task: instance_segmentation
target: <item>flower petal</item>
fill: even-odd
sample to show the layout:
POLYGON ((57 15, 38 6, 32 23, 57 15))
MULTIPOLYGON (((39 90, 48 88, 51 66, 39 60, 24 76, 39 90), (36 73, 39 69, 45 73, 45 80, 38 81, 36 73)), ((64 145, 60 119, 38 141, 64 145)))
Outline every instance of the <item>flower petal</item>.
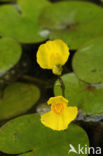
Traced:
POLYGON ((52 128, 51 126, 51 128, 55 130, 59 130, 58 131, 67 129, 69 124, 75 119, 78 113, 78 111, 77 107, 67 107, 63 114, 59 115, 54 119, 57 121, 54 121, 58 123, 55 125, 56 126, 52 128))
POLYGON ((52 111, 48 111, 50 112, 45 113, 42 115, 41 116, 41 120, 42 124, 46 125, 45 126, 50 128, 54 130, 57 130, 58 128, 59 115, 57 115, 52 111))
POLYGON ((40 46, 37 53, 37 61, 41 68, 46 69, 54 69, 52 68, 56 65, 64 65, 66 62, 68 58, 70 53, 69 54, 69 49, 67 45, 61 40, 56 40, 52 41, 48 41, 44 44, 40 45, 40 46))
POLYGON ((57 97, 52 97, 47 101, 48 105, 56 103, 63 103, 67 104, 68 102, 69 101, 62 96, 55 96, 57 97))
POLYGON ((78 108, 76 107, 67 107, 63 113, 62 115, 62 119, 65 123, 65 127, 63 128, 66 128, 76 117, 78 113, 78 108))
POLYGON ((72 121, 76 118, 78 111, 77 107, 67 107, 63 114, 59 115, 55 114, 53 111, 50 111, 46 113, 41 116, 41 121, 45 126, 50 128, 54 130, 63 130, 67 129, 68 126, 71 122, 72 121))
POLYGON ((49 62, 50 54, 47 46, 45 45, 47 44, 44 44, 40 45, 40 46, 37 53, 37 61, 41 68, 46 69, 50 69, 49 62))

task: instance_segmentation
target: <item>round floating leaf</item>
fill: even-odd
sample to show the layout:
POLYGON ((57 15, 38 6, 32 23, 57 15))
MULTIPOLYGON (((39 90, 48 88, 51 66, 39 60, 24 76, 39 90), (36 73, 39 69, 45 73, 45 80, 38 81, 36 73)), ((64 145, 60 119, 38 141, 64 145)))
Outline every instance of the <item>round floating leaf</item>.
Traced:
MULTIPOLYGON (((13 154, 17 154, 27 152, 32 150, 33 151, 26 154, 32 156, 30 155, 41 156, 47 155, 54 156, 59 156, 57 155, 64 156, 62 155, 68 156, 68 152, 70 148, 68 144, 72 144, 77 150, 78 144, 82 144, 80 145, 83 146, 86 144, 88 145, 89 143, 88 138, 86 133, 83 129, 76 125, 71 124, 66 131, 54 131, 48 128, 41 124, 40 120, 40 116, 37 114, 31 114, 33 115, 28 115, 17 118, 5 124, 0 130, 0 150, 6 153, 13 154)), ((71 154, 71 156, 75 156, 75 153, 71 154)))
POLYGON ((74 71, 81 80, 91 83, 94 83, 103 82, 103 37, 99 38, 97 38, 86 43, 77 51, 73 59, 73 67, 74 71))
POLYGON ((50 39, 55 39, 60 38, 66 42, 67 42, 71 49, 76 49, 81 46, 84 42, 89 40, 90 39, 103 34, 103 19, 102 21, 103 15, 103 9, 101 8, 97 5, 87 2, 80 2, 74 1, 72 2, 60 2, 52 4, 52 5, 44 10, 41 14, 40 19, 40 23, 42 27, 48 29, 50 32, 50 39))
POLYGON ((9 118, 20 114, 25 112, 29 109, 36 103, 40 96, 40 92, 38 88, 36 86, 29 84, 19 83, 15 83, 11 85, 6 88, 3 93, 1 98, 0 99, 0 120, 8 119, 9 118))
POLYGON ((19 60, 21 56, 22 51, 20 46, 15 40, 7 38, 1 38, 0 41, 0 73, 4 73, 5 72, 15 65, 16 65, 19 60))
POLYGON ((37 1, 29 0, 18 0, 18 5, 2 5, 0 8, 0 35, 3 36, 11 37, 19 41, 19 42, 26 43, 32 43, 41 41, 46 40, 44 39, 48 36, 45 37, 45 35, 42 35, 42 30, 39 24, 38 23, 38 17, 40 13, 44 6, 46 6, 50 3, 46 0, 41 0, 37 1))
POLYGON ((32 22, 34 20, 32 19, 36 20, 43 9, 45 7, 49 5, 50 3, 49 4, 48 0, 41 0, 37 1, 29 0, 30 1, 26 0, 18 0, 17 3, 18 1, 17 5, 18 3, 18 8, 22 11, 23 15, 25 15, 27 17, 31 18, 32 22), (35 17, 36 19, 33 18, 35 17))
MULTIPOLYGON (((90 114, 95 114, 100 115, 98 114, 103 114, 103 84, 94 85, 90 84, 92 85, 79 81, 79 79, 74 75, 76 74, 71 73, 69 74, 65 74, 67 75, 62 76, 63 81, 65 85, 65 95, 66 97, 69 101, 69 105, 72 106, 77 106, 83 113, 90 114)), ((61 90, 60 85, 58 80, 55 84, 54 89, 55 95, 58 96, 56 95, 61 95, 61 90)))

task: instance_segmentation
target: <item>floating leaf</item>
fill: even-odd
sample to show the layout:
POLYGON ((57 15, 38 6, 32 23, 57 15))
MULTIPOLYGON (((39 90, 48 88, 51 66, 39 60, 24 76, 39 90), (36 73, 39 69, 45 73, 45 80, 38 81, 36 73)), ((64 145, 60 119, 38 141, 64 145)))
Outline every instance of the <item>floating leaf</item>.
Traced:
MULTIPOLYGON (((85 83, 80 81, 75 75, 76 74, 71 73, 69 74, 67 74, 63 76, 62 77, 63 80, 65 85, 65 95, 66 97, 69 101, 69 105, 72 106, 77 106, 83 113, 90 114, 103 114, 103 84, 94 85, 85 83)), ((61 95, 61 90, 59 82, 58 81, 55 83, 54 90, 56 97, 57 95, 61 95)))
POLYGON ((8 38, 1 38, 0 41, 0 73, 4 73, 5 72, 15 65, 16 65, 19 60, 21 56, 22 50, 21 51, 21 47, 15 40, 8 38))
MULTIPOLYGON (((72 124, 70 125, 66 131, 54 131, 42 125, 40 121, 40 116, 37 114, 33 114, 31 115, 26 115, 12 120, 4 125, 0 130, 0 150, 3 152, 11 154, 17 154, 27 152, 31 150, 33 151, 23 155, 27 156, 25 155, 32 156, 30 155, 41 156, 46 155, 55 156, 53 155, 58 156, 58 155, 63 156, 63 155, 68 156, 68 152, 70 148, 68 144, 72 144, 77 150, 78 144, 81 144, 81 146, 84 146, 86 143, 87 147, 89 143, 87 135, 83 129, 76 125, 72 124)), ((75 156, 75 153, 71 154, 71 156, 75 156)))
POLYGON ((40 92, 38 88, 36 86, 29 84, 19 83, 15 83, 7 87, 4 91, 0 100, 0 120, 8 119, 9 118, 20 114, 25 112, 29 109, 36 103, 40 96, 40 92))
POLYGON ((73 67, 74 71, 81 80, 91 83, 94 83, 103 82, 103 37, 99 38, 97 38, 86 43, 77 51, 73 59, 73 67))
POLYGON ((46 37, 43 36, 42 38, 41 34, 42 30, 39 24, 38 23, 38 17, 40 13, 44 6, 46 6, 50 3, 46 0, 41 0, 37 1, 29 0, 18 0, 17 3, 19 5, 11 5, 9 4, 0 6, 0 35, 3 36, 11 37, 19 41, 19 42, 26 43, 32 43, 41 41, 45 40, 46 37))
POLYGON ((103 34, 103 19, 102 21, 103 15, 103 9, 96 5, 89 2, 86 2, 75 1, 71 2, 62 2, 54 3, 49 7, 44 10, 41 14, 40 19, 40 23, 42 27, 49 30, 50 32, 50 39, 55 39, 59 38, 67 42, 71 49, 76 49, 82 45, 82 44, 90 39, 103 34))

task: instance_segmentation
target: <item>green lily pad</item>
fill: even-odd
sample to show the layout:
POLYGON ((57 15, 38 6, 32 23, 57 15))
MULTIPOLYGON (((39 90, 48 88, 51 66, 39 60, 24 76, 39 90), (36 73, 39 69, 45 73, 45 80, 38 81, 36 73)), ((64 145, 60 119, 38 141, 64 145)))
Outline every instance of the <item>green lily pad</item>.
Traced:
POLYGON ((40 26, 38 23, 38 17, 42 9, 50 3, 46 0, 32 1, 34 0, 18 0, 17 3, 17 5, 13 5, 9 4, 0 6, 0 34, 1 36, 5 36, 13 38, 20 42, 25 43, 32 43, 42 41, 46 39, 48 32, 47 35, 45 31, 44 35, 40 26))
POLYGON ((1 38, 0 41, 0 73, 4 73, 5 72, 15 65, 16 65, 19 60, 21 56, 22 52, 21 46, 14 40, 9 38, 1 38))
POLYGON ((73 59, 73 62, 72 63, 74 71, 78 77, 82 80, 90 83, 94 83, 103 82, 103 37, 99 38, 97 38, 86 43, 77 51, 73 59))
POLYGON ((74 1, 70 2, 72 1, 67 2, 66 0, 66 2, 62 2, 54 3, 49 7, 44 10, 41 14, 40 19, 40 23, 42 27, 49 30, 50 32, 50 36, 49 34, 50 39, 55 39, 59 38, 65 41, 69 45, 71 49, 76 49, 81 46, 84 42, 88 41, 88 40, 97 36, 103 35, 103 19, 102 21, 103 15, 103 9, 97 5, 89 2, 74 1))
MULTIPOLYGON (((85 146, 83 145, 87 144, 87 147, 89 143, 87 135, 85 131, 77 125, 71 124, 66 131, 54 131, 48 128, 41 124, 40 120, 40 116, 37 114, 33 114, 31 115, 26 115, 12 120, 4 125, 0 130, 0 150, 3 152, 11 154, 17 154, 27 152, 27 154, 25 153, 24 155, 28 155, 42 156, 46 155, 55 156, 59 156, 57 155, 64 156, 62 155, 68 156, 68 152, 70 148, 68 144, 72 144, 77 150, 78 144, 81 144, 81 146, 85 146), (29 152, 28 154, 28 151, 32 151, 33 152, 29 152)), ((75 156, 75 153, 71 154, 73 156, 75 156)))
POLYGON ((6 88, 3 93, 1 98, 0 99, 0 120, 2 120, 7 119, 20 114, 26 112, 28 110, 36 103, 40 96, 40 92, 38 88, 36 86, 29 84, 19 83, 15 83, 11 85, 6 88))
MULTIPOLYGON (((86 114, 90 114, 103 115, 103 84, 94 85, 92 84, 88 84, 81 81, 76 77, 74 73, 69 73, 71 74, 65 74, 62 78, 65 85, 65 96, 69 101, 69 105, 72 106, 77 106, 82 112, 86 114)), ((58 80, 55 84, 54 89, 55 96, 60 95, 62 95, 60 85, 58 80)))

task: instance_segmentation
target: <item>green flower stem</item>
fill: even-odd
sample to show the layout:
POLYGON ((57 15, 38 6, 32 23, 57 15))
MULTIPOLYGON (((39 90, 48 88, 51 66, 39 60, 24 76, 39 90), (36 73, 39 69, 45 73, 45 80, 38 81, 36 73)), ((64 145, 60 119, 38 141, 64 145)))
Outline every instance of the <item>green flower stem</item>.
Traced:
POLYGON ((63 81, 61 77, 59 75, 58 77, 60 84, 60 86, 62 90, 62 96, 65 97, 65 86, 63 81))

